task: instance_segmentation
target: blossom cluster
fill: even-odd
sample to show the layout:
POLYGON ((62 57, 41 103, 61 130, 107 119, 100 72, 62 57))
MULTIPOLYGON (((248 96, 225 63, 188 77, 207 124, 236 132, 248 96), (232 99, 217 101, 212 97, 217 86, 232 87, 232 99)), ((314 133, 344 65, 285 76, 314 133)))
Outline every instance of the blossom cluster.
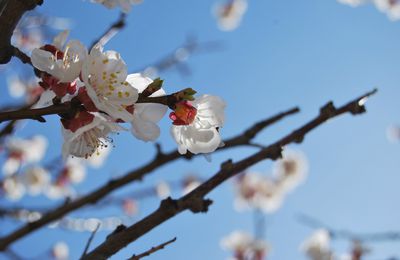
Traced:
POLYGON ((226 31, 231 31, 236 29, 240 25, 242 18, 245 13, 247 9, 247 0, 229 0, 224 3, 222 3, 216 6, 214 12, 217 19, 218 26, 221 30, 226 31))
POLYGON ((160 129, 157 124, 167 112, 169 106, 173 111, 169 114, 172 121, 171 133, 179 148, 179 152, 183 154, 188 151, 194 154, 201 153, 209 153, 215 151, 222 143, 219 131, 224 122, 224 112, 225 104, 219 97, 208 95, 203 95, 197 98, 192 97, 196 92, 190 89, 183 90, 174 94, 172 103, 158 102, 139 102, 140 97, 148 98, 165 97, 168 101, 165 91, 162 87, 163 80, 153 80, 139 73, 129 74, 126 64, 119 53, 114 51, 104 51, 102 45, 97 44, 88 52, 85 46, 78 40, 71 40, 67 42, 68 31, 64 31, 54 38, 53 43, 45 45, 32 51, 32 63, 38 71, 41 79, 39 83, 45 90, 41 96, 41 104, 50 104, 68 103, 72 105, 73 109, 67 113, 60 114, 64 139, 63 152, 64 159, 71 155, 75 157, 88 158, 94 154, 98 154, 101 149, 109 146, 111 141, 109 134, 126 130, 121 124, 128 122, 131 126, 131 133, 137 138, 144 141, 155 141, 160 134, 160 129))
POLYGON ((236 191, 235 208, 239 210, 248 209, 259 209, 266 213, 272 213, 279 209, 282 204, 287 193, 291 191, 304 180, 308 169, 307 162, 303 154, 299 152, 289 150, 284 152, 283 158, 277 161, 273 171, 275 177, 270 177, 257 173, 245 173, 239 176, 236 182, 236 191))
POLYGON ((400 1, 398 0, 337 0, 341 3, 349 5, 353 7, 359 6, 363 4, 369 3, 373 3, 376 7, 379 10, 384 13, 392 20, 399 20, 400 18, 400 1))
POLYGON ((90 157, 86 160, 75 158, 69 158, 61 165, 57 159, 44 165, 40 165, 40 161, 44 158, 48 144, 47 139, 43 136, 37 135, 27 139, 15 138, 10 138, 3 148, 5 155, 5 159, 3 163, 2 170, 5 177, 1 182, 1 190, 8 199, 15 200, 19 200, 27 193, 34 196, 42 194, 51 199, 56 199, 68 197, 73 197, 75 193, 71 185, 80 183, 85 179, 86 173, 86 165, 96 168, 100 167, 111 149, 105 148, 99 151, 99 156, 90 157))

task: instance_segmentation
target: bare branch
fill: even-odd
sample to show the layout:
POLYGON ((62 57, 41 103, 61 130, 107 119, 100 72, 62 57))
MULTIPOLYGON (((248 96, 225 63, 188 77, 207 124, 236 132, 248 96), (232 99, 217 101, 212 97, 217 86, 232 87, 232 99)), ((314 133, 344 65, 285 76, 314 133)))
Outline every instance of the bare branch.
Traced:
POLYGON ((0 64, 5 64, 9 62, 11 58, 15 55, 15 48, 11 44, 11 39, 13 32, 22 16, 25 12, 33 9, 37 6, 42 4, 43 0, 9 0, 5 1, 3 6, 1 6, 0 25, 0 64))
POLYGON ((134 255, 130 258, 127 260, 138 260, 144 257, 149 256, 154 253, 162 249, 169 244, 170 244, 176 241, 177 238, 176 237, 172 239, 157 246, 153 247, 150 249, 136 256, 137 255, 134 255))
POLYGON ((84 260, 97 259, 106 259, 162 223, 184 211, 189 210, 194 213, 207 212, 209 206, 213 202, 208 199, 204 199, 206 195, 228 179, 236 175, 251 166, 266 159, 276 160, 281 157, 281 152, 284 146, 290 143, 301 143, 305 135, 328 120, 345 113, 350 113, 354 115, 362 113, 366 111, 364 106, 365 98, 375 93, 375 89, 341 107, 337 108, 330 102, 321 108, 319 115, 312 120, 296 130, 258 152, 235 163, 230 160, 223 163, 220 169, 215 175, 188 194, 177 200, 169 198, 162 201, 158 209, 133 225, 115 234, 108 237, 105 241, 86 256, 84 260))
POLYGON ((21 62, 25 64, 29 64, 32 65, 31 59, 28 55, 23 52, 18 48, 14 46, 13 47, 13 51, 14 49, 13 56, 14 56, 18 58, 21 62))
POLYGON ((91 243, 94 237, 100 226, 100 223, 98 223, 96 227, 91 234, 89 238, 82 254, 81 258, 83 258, 87 253, 91 243))
MULTIPOLYGON (((117 189, 135 181, 142 180, 142 178, 151 172, 160 167, 181 158, 189 160, 195 156, 191 153, 181 156, 177 150, 171 151, 173 152, 159 154, 151 161, 143 166, 132 171, 121 177, 110 181, 101 187, 90 193, 80 198, 61 206, 46 214, 38 220, 23 226, 10 234, 0 238, 0 250, 6 249, 10 244, 40 228, 58 219, 69 213, 86 205, 95 203, 117 189)), ((238 146, 247 145, 248 141, 248 138, 241 138, 242 134, 223 141, 227 144, 216 151, 220 151, 238 146)), ((280 113, 278 115, 271 117, 271 123, 276 122, 288 115, 290 115, 298 111, 298 109, 292 109, 288 111, 280 113)), ((255 127, 251 126, 247 131, 255 127)), ((258 129, 257 133, 263 129, 258 129)))

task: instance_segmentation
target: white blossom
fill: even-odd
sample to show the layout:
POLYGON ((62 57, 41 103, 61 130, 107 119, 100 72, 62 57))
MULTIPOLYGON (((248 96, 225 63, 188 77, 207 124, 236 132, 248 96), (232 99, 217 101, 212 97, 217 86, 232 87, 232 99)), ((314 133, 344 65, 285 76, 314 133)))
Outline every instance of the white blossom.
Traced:
POLYGON ((330 249, 330 236, 328 231, 324 229, 319 229, 314 232, 307 240, 303 242, 300 248, 311 260, 333 260, 333 255, 331 250, 330 249))
POLYGON ((101 111, 105 112, 114 119, 121 119, 127 122, 133 121, 133 114, 127 111, 126 107, 133 105, 138 100, 138 91, 126 81, 127 77, 127 68, 119 53, 112 51, 103 52, 103 49, 101 45, 96 45, 90 52, 90 53, 83 65, 82 72, 82 77, 86 87, 87 93, 92 100, 95 106, 101 111))
POLYGON ((263 259, 266 254, 270 249, 270 245, 266 241, 255 238, 246 232, 240 231, 234 231, 229 235, 221 240, 221 247, 225 249, 233 252, 235 258, 233 259, 237 260, 252 259, 259 260, 263 259))
POLYGON ((124 129, 119 125, 109 120, 103 116, 97 113, 94 113, 95 116, 92 122, 79 128, 74 132, 71 131, 64 128, 63 129, 64 142, 62 150, 63 157, 66 158, 70 155, 77 157, 87 158, 96 152, 100 148, 105 145, 109 145, 108 140, 108 135, 112 132, 116 132, 124 129))
MULTIPOLYGON (((218 129, 223 126, 224 120, 224 112, 225 104, 218 96, 204 95, 190 103, 182 105, 183 108, 178 108, 184 111, 183 113, 187 113, 184 124, 178 125, 172 125, 171 129, 171 133, 177 144, 179 153, 184 154, 188 151, 194 154, 203 153, 210 153, 216 150, 222 143, 221 137, 218 129), (195 112, 191 110, 191 106, 196 110, 195 112)), ((174 117, 178 116, 179 121, 180 120, 177 109, 174 117)))
POLYGON ((370 0, 338 0, 339 3, 345 4, 350 6, 355 7, 368 2, 370 0))
MULTIPOLYGON (((165 105, 153 103, 147 103, 149 104, 142 103, 144 104, 135 104, 134 106, 131 133, 136 137, 141 140, 146 141, 154 141, 159 137, 160 133, 160 129, 157 124, 163 117, 167 111, 168 108, 165 105)), ((128 75, 126 81, 141 93, 147 88, 147 86, 153 82, 150 78, 142 76, 143 75, 137 73, 128 75)), ((153 93, 150 97, 164 96, 166 93, 162 88, 157 91, 153 93)))
POLYGON ((41 48, 37 48, 32 51, 31 60, 33 65, 38 69, 46 72, 59 80, 59 82, 71 82, 78 78, 81 71, 82 65, 87 55, 87 49, 79 40, 71 40, 65 45, 67 36, 68 38, 69 31, 67 30, 62 32, 54 38, 52 48, 48 45, 41 48))
POLYGON ((166 182, 164 181, 160 181, 156 186, 156 191, 157 195, 160 199, 164 199, 171 195, 171 189, 170 185, 166 182))

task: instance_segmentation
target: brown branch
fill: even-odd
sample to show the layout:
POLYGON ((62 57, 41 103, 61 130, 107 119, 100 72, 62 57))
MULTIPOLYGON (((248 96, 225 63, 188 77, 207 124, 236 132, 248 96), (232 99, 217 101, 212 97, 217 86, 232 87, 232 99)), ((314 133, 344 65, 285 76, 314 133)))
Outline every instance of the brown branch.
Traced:
POLYGON ((176 237, 172 239, 157 246, 153 247, 150 249, 136 256, 137 255, 134 255, 130 258, 127 260, 139 260, 144 257, 149 256, 154 253, 162 249, 169 244, 170 244, 176 241, 177 238, 176 237))
POLYGON ((100 223, 98 223, 96 227, 92 232, 87 242, 81 257, 82 258, 87 254, 88 250, 93 239, 100 226, 100 223))
POLYGON ((12 57, 15 53, 15 48, 11 44, 11 39, 13 32, 22 16, 25 12, 33 9, 37 6, 42 4, 44 0, 6 0, 4 6, 2 6, 0 17, 0 64, 5 64, 9 62, 12 57))
POLYGON ((117 32, 125 27, 126 23, 126 15, 125 13, 121 13, 117 21, 110 25, 110 27, 96 40, 91 44, 90 49, 91 49, 98 43, 100 43, 102 45, 103 45, 111 39, 117 32))
MULTIPOLYGON (((116 179, 110 181, 101 187, 83 197, 77 199, 55 209, 42 216, 39 220, 32 222, 21 227, 9 234, 0 238, 0 250, 5 250, 10 244, 44 226, 60 218, 69 213, 86 205, 95 203, 117 189, 135 181, 141 180, 149 173, 162 166, 181 158, 190 159, 194 157, 195 155, 189 153, 183 156, 176 150, 166 153, 157 153, 153 160, 139 168, 136 169, 116 179)), ((249 140, 248 138, 241 138, 241 134, 230 139, 224 140, 225 146, 218 149, 217 151, 221 151, 227 149, 248 144, 249 140)), ((296 113, 299 109, 295 108, 288 111, 280 113, 270 119, 265 120, 270 124, 265 124, 265 127, 273 123, 275 123, 286 116, 296 113)), ((245 131, 255 129, 257 135, 262 129, 252 126, 245 131)))
MULTIPOLYGON (((73 100, 74 102, 67 102, 59 104, 55 104, 47 107, 34 109, 26 108, 27 107, 17 110, 0 112, 0 123, 6 121, 26 119, 30 119, 37 120, 41 122, 45 122, 44 116, 48 115, 63 114, 71 114, 77 111, 81 105, 77 100, 73 100)), ((139 97, 136 103, 157 103, 165 105, 173 109, 176 103, 182 100, 191 93, 196 93, 191 88, 187 88, 182 90, 168 95, 157 97, 149 97, 139 94, 139 97)))
POLYGON ((13 56, 14 56, 18 58, 21 62, 25 64, 29 64, 32 65, 31 58, 26 54, 18 48, 14 46, 13 47, 13 51, 14 49, 13 56))
POLYGON ((215 175, 188 194, 177 200, 169 198, 162 201, 158 209, 138 222, 123 230, 110 236, 101 244, 91 252, 83 259, 87 260, 92 259, 106 259, 162 223, 184 211, 189 210, 194 213, 207 212, 208 208, 213 201, 203 198, 209 193, 225 181, 253 165, 266 159, 270 159, 275 160, 281 157, 281 152, 284 146, 293 142, 298 143, 302 141, 305 135, 328 120, 345 113, 350 113, 354 115, 366 112, 364 107, 365 99, 377 91, 373 90, 341 107, 335 108, 332 102, 322 107, 318 116, 306 124, 272 144, 248 157, 235 163, 229 160, 222 164, 220 169, 215 175))

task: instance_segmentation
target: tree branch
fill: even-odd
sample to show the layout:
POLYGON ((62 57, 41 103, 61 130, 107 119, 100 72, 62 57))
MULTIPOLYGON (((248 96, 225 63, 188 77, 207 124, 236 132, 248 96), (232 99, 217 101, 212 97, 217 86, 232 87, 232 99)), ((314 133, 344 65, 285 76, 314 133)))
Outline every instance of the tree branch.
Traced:
POLYGON ((159 245, 148 250, 136 256, 137 255, 134 255, 130 258, 127 260, 139 260, 144 257, 149 256, 154 253, 162 249, 169 244, 170 244, 176 241, 176 237, 172 239, 159 245))
POLYGON ((272 144, 252 155, 235 163, 229 160, 222 164, 220 169, 215 175, 188 194, 177 200, 169 198, 162 201, 158 209, 149 215, 133 225, 119 232, 109 236, 105 241, 91 252, 83 259, 87 260, 96 259, 106 259, 151 230, 167 220, 188 209, 194 213, 207 212, 208 208, 212 201, 204 198, 207 194, 217 187, 223 182, 262 160, 269 159, 275 160, 281 157, 281 152, 284 146, 290 143, 301 143, 305 135, 328 120, 345 113, 350 113, 354 115, 365 112, 364 104, 367 97, 375 93, 375 89, 341 107, 335 108, 332 102, 322 107, 318 116, 306 124, 272 144))
POLYGON ((9 62, 12 57, 15 53, 15 48, 11 44, 11 39, 13 32, 22 16, 25 12, 33 9, 37 6, 42 4, 44 0, 4 0, 0 16, 0 64, 5 64, 9 62))
MULTIPOLYGON (((8 235, 0 238, 0 250, 5 250, 10 244, 40 228, 58 219, 69 213, 86 205, 95 203, 117 189, 135 181, 141 180, 145 176, 156 169, 164 165, 181 158, 190 159, 196 156, 190 153, 181 156, 178 151, 175 150, 168 153, 159 154, 151 161, 143 166, 132 171, 121 177, 110 181, 87 195, 59 207, 49 212, 39 219, 23 226, 8 235)), ((242 133, 237 136, 226 140, 224 140, 225 146, 218 149, 217 151, 221 151, 227 149, 243 145, 247 145, 249 138, 241 138, 242 133)), ((284 117, 298 112, 297 107, 288 111, 280 113, 266 120, 270 123, 263 126, 266 127, 277 122, 284 117)), ((263 129, 255 126, 252 126, 244 131, 248 131, 255 128, 255 134, 259 133, 263 129)))
POLYGON ((96 227, 92 232, 88 240, 81 257, 82 258, 87 254, 88 250, 93 239, 100 226, 100 223, 98 223, 96 227))

